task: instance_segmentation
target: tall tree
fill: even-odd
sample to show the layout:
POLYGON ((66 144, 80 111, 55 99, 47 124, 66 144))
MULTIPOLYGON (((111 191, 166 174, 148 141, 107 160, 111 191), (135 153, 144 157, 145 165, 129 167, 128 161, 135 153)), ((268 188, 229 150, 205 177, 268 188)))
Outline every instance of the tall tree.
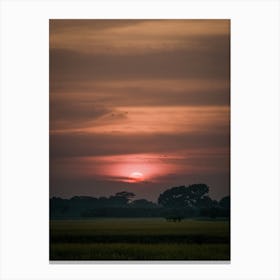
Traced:
POLYGON ((194 184, 187 187, 185 186, 173 187, 160 194, 158 201, 159 204, 165 207, 177 208, 180 207, 193 207, 198 206, 199 203, 202 199, 207 200, 205 195, 209 192, 209 188, 207 185, 203 184, 194 184))
POLYGON ((112 203, 112 204, 117 205, 127 205, 135 195, 134 193, 125 191, 121 191, 123 192, 119 192, 109 198, 112 203))

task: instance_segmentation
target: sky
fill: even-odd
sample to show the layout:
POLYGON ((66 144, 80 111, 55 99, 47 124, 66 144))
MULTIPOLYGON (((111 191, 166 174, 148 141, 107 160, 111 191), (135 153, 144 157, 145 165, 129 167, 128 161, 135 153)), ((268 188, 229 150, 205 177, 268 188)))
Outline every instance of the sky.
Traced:
POLYGON ((71 197, 76 195, 97 196, 108 196, 123 190, 135 193, 136 197, 156 201, 160 193, 171 187, 199 183, 206 183, 210 189, 209 195, 216 200, 229 194, 230 189, 230 20, 50 20, 50 180, 50 196, 71 197))

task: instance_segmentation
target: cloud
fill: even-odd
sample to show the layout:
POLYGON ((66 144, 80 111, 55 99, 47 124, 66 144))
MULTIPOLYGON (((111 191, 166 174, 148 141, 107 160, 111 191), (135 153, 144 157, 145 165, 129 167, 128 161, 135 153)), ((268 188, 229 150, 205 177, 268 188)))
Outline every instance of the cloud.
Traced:
POLYGON ((201 44, 200 39, 209 36, 224 36, 229 34, 229 20, 78 20, 52 20, 50 23, 50 44, 51 48, 74 50, 79 50, 84 53, 106 54, 115 53, 121 54, 136 53, 152 53, 164 50, 167 51, 172 51, 180 49, 187 49, 192 50, 198 48, 206 48, 209 46, 201 44))
POLYGON ((50 158, 63 157, 77 157, 99 155, 109 155, 143 153, 160 153, 164 154, 166 151, 170 152, 185 149, 200 148, 229 147, 229 130, 226 132, 210 132, 166 134, 142 134, 144 133, 130 135, 116 134, 105 134, 83 133, 68 133, 50 134, 50 158))
POLYGON ((70 128, 76 128, 85 126, 89 122, 97 119, 107 114, 111 113, 111 110, 101 105, 97 105, 93 102, 84 102, 80 101, 76 102, 66 99, 58 100, 50 100, 50 129, 57 129, 61 128, 65 129, 70 128))
POLYGON ((117 107, 109 113, 85 123, 80 121, 80 127, 71 126, 72 122, 68 120, 69 126, 62 127, 63 131, 56 131, 57 124, 54 119, 54 125, 50 127, 52 133, 61 132, 71 132, 96 133, 110 135, 122 134, 128 137, 136 133, 153 134, 165 133, 176 134, 180 133, 209 132, 213 133, 222 132, 226 130, 229 124, 229 110, 227 106, 220 106, 216 107, 210 106, 203 107, 167 106, 160 107, 150 106, 146 107, 117 107))
POLYGON ((200 43, 203 47, 189 50, 159 51, 154 53, 136 54, 131 53, 119 54, 114 53, 106 54, 82 53, 77 50, 57 49, 50 49, 50 73, 51 89, 63 81, 75 79, 81 82, 112 79, 138 79, 151 78, 155 79, 160 78, 168 79, 177 78, 185 79, 196 78, 207 79, 211 78, 218 79, 229 79, 229 36, 222 36, 212 37, 208 37, 200 39, 200 43))
POLYGON ((108 123, 112 124, 117 123, 121 120, 126 119, 126 113, 113 108, 109 108, 91 101, 86 102, 80 101, 74 102, 68 99, 58 99, 52 100, 51 98, 50 103, 50 131, 71 130, 87 128, 93 124, 97 124, 100 123, 104 124, 108 123))
MULTIPOLYGON (((75 80, 60 83, 55 86, 51 94, 51 98, 59 101, 77 103, 91 103, 93 102, 110 106, 135 106, 184 106, 228 106, 230 101, 229 90, 229 81, 225 80, 205 79, 136 79, 134 80, 121 80, 80 82, 75 80)), ((56 107, 59 109, 59 105, 56 107)))

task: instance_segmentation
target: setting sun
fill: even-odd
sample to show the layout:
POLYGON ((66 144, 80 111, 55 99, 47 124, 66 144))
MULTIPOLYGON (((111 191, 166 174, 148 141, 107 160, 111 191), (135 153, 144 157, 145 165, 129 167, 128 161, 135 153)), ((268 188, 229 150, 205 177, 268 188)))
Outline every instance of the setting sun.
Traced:
POLYGON ((129 177, 133 180, 133 181, 138 182, 142 181, 144 178, 143 174, 140 172, 132 172, 129 177))

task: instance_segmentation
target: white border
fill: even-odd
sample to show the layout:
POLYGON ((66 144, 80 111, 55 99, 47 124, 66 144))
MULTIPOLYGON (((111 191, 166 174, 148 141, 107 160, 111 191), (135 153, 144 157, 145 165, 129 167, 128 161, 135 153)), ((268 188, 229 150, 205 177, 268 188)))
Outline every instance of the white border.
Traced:
POLYGON ((151 279, 280 279, 279 236, 279 110, 279 1, 273 1, 132 1, 21 1, 1 1, 1 181, 0 205, 1 209, 0 278, 5 279, 151 279), (48 255, 48 22, 49 18, 205 18, 224 18, 231 19, 232 34, 232 85, 231 90, 232 114, 231 151, 232 239, 231 264, 125 264, 121 265, 111 264, 67 264, 59 265, 49 264, 48 255))

